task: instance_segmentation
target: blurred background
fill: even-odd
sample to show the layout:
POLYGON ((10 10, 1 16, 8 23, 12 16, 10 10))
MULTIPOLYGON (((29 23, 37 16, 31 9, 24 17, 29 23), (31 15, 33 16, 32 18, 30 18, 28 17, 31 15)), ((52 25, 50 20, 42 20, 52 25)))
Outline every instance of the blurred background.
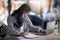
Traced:
MULTIPOLYGON (((10 0, 10 4, 11 6, 8 7, 11 8, 11 13, 15 10, 19 8, 22 4, 26 3, 29 4, 33 12, 37 13, 35 14, 40 14, 42 12, 40 11, 46 12, 51 11, 53 7, 53 4, 57 1, 53 0, 10 0)), ((8 2, 9 0, 0 0, 0 13, 5 11, 5 12, 9 10, 7 8, 9 4, 8 2)), ((58 0, 58 2, 59 2, 59 1, 58 0)))
POLYGON ((0 0, 0 13, 4 11, 7 11, 7 7, 9 8, 11 8, 11 12, 12 14, 13 10, 15 10, 21 6, 21 5, 25 3, 29 4, 33 12, 37 13, 35 14, 40 14, 42 12, 40 11, 46 12, 51 11, 53 7, 57 8, 57 6, 60 6, 60 0, 0 0), (9 3, 8 1, 10 1, 10 6, 8 7, 9 3))

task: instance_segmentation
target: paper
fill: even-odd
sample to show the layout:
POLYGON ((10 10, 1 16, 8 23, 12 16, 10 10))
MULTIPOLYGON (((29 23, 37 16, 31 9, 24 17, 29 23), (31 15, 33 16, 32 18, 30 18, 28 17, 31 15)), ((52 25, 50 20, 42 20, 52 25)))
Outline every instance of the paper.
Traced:
POLYGON ((25 36, 23 37, 28 38, 37 38, 38 36, 39 35, 35 35, 33 34, 29 33, 25 36))

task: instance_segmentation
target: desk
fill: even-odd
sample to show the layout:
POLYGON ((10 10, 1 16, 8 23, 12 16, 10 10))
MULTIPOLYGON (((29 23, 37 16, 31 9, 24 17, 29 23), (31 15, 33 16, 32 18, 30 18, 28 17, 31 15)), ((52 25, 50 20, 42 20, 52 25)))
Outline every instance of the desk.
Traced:
POLYGON ((54 33, 44 36, 39 36, 38 38, 32 39, 30 40, 60 40, 60 35, 59 35, 54 32, 54 33))

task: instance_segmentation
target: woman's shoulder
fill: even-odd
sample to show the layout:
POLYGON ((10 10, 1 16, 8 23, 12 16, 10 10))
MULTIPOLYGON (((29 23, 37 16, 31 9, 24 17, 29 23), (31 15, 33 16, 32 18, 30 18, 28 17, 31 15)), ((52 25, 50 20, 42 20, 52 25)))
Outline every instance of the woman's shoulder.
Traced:
POLYGON ((9 14, 8 19, 14 19, 14 16, 10 15, 9 14))

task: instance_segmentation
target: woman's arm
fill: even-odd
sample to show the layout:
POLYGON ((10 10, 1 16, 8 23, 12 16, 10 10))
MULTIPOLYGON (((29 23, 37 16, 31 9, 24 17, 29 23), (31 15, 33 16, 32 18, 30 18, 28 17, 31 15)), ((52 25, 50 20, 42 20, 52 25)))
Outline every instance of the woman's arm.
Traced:
POLYGON ((43 29, 38 26, 34 26, 31 21, 29 17, 27 15, 25 19, 27 22, 29 27, 32 27, 38 30, 43 29))

